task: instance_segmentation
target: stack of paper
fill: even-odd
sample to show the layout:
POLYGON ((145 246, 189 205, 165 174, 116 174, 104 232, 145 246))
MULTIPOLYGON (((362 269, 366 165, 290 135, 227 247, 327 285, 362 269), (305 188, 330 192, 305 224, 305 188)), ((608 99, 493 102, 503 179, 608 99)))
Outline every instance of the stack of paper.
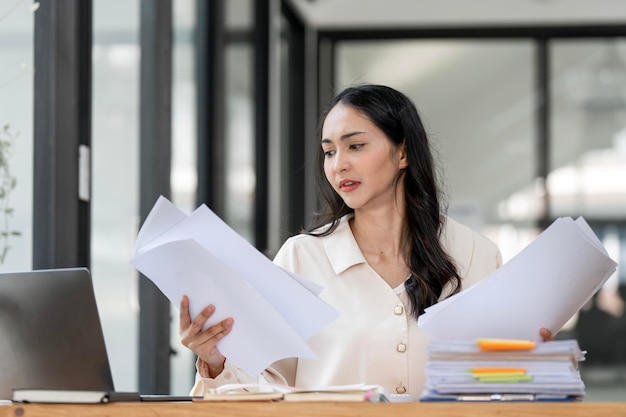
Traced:
POLYGON ((426 309, 424 314, 419 318, 418 325, 434 339, 443 340, 473 340, 483 337, 541 341, 540 328, 544 327, 556 334, 569 319, 593 296, 616 270, 617 265, 610 257, 600 241, 582 217, 575 220, 568 217, 558 219, 523 250, 500 268, 479 283, 426 309))
POLYGON ((436 341, 431 343, 428 354, 426 388, 421 397, 421 401, 466 400, 561 400, 582 398, 585 394, 585 387, 578 370, 578 362, 584 360, 585 355, 580 349, 576 340, 567 340, 535 343, 528 341, 498 340, 491 339, 474 341, 436 341))
POLYGON ((204 204, 187 216, 164 197, 160 197, 146 219, 136 239, 132 264, 147 277, 178 307, 184 294, 190 298, 190 312, 193 319, 211 303, 217 308, 207 323, 207 327, 229 317, 235 319, 232 331, 218 343, 219 351, 234 364, 253 376, 257 375, 276 360, 291 357, 316 357, 305 341, 339 316, 337 311, 318 297, 321 288, 316 284, 281 269, 235 232, 204 204))

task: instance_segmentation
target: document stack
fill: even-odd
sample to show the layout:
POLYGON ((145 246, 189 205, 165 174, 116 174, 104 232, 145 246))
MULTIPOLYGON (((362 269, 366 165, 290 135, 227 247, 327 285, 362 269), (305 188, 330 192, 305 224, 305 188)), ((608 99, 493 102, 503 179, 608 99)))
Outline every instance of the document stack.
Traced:
POLYGON ((578 363, 585 359, 585 352, 581 351, 576 340, 563 340, 547 342, 539 342, 497 339, 480 339, 476 341, 433 341, 429 348, 426 372, 427 376, 426 387, 421 397, 421 401, 564 401, 583 399, 585 393, 585 387, 578 369, 578 363))

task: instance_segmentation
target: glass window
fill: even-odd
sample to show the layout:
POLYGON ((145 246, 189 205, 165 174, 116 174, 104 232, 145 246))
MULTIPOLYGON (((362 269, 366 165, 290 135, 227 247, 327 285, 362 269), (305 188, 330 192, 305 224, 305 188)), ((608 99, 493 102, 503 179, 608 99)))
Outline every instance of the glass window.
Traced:
POLYGON ((552 54, 551 94, 552 98, 552 120, 551 171, 548 180, 551 213, 553 217, 568 215, 582 215, 586 217, 600 219, 624 219, 626 211, 626 159, 626 41, 617 39, 613 40, 558 41, 553 43, 552 54))
POLYGON ((93 50, 92 155, 93 169, 92 182, 92 272, 97 299, 116 389, 120 391, 138 391, 138 274, 130 264, 132 249, 139 225, 139 87, 140 59, 139 36, 139 0, 94 0, 93 5, 93 50))
POLYGON ((605 392, 611 385, 623 391, 624 387, 614 384, 624 380, 624 366, 626 362, 626 269, 622 265, 626 260, 626 40, 617 39, 573 40, 554 41, 551 46, 551 87, 552 105, 551 109, 552 143, 550 150, 550 172, 547 181, 551 216, 583 216, 601 239, 609 254, 618 264, 618 270, 580 313, 571 320, 571 336, 576 337, 588 352, 587 359, 581 367, 585 381, 589 384, 601 386, 605 392))
POLYGON ((33 54, 34 48, 34 14, 38 5, 26 2, 4 2, 0 8, 0 87, 0 271, 9 271, 30 270, 32 266, 32 246, 33 188, 33 102, 34 64, 33 54))
MULTIPOLYGON (((193 32, 195 28, 195 0, 174 0, 173 5, 173 68, 172 113, 172 167, 171 180, 172 202, 183 211, 190 213, 196 208, 197 174, 196 165, 196 81, 194 69, 194 43, 193 32)), ((171 340, 170 344, 177 354, 171 357, 171 393, 177 395, 187 395, 192 387, 195 374, 195 355, 180 343, 179 333, 178 306, 172 305, 171 310, 172 319, 170 329, 171 340)))
POLYGON ((226 143, 225 149, 226 171, 225 221, 249 242, 253 241, 254 235, 254 194, 256 181, 254 155, 254 110, 252 77, 253 59, 253 48, 248 44, 244 43, 228 44, 226 51, 226 109, 225 113, 226 121, 225 129, 226 143))
POLYGON ((533 46, 531 41, 407 41, 340 42, 337 49, 336 89, 360 83, 386 84, 399 90, 411 97, 415 103, 430 136, 435 157, 439 162, 440 180, 449 205, 448 215, 488 236, 498 243, 505 260, 513 256, 538 233, 534 226, 539 195, 535 186, 533 80, 533 46))
POLYGON ((247 240, 251 242, 254 238, 254 195, 256 180, 255 172, 254 119, 254 53, 252 36, 245 36, 251 34, 251 19, 254 5, 248 0, 240 0, 226 3, 226 34, 244 34, 244 41, 235 38, 227 43, 225 49, 225 164, 226 170, 225 187, 225 207, 224 220, 235 230, 247 240))

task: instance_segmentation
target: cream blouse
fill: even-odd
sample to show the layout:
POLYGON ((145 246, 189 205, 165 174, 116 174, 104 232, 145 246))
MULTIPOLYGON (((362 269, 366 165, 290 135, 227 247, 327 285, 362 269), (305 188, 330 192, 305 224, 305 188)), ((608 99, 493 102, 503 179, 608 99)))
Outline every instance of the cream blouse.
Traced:
MULTIPOLYGON (((203 395, 206 390, 223 384, 239 382, 276 383, 293 385, 301 388, 362 383, 383 385, 390 393, 410 394, 418 398, 424 386, 426 353, 429 338, 419 327, 407 308, 409 304, 403 285, 393 289, 368 265, 351 232, 348 215, 342 218, 336 230, 328 236, 318 237, 301 234, 288 239, 278 252, 274 260, 277 265, 323 285, 320 297, 339 311, 340 317, 307 341, 318 359, 289 359, 277 362, 257 378, 248 375, 227 361, 223 372, 216 378, 203 378, 197 373, 192 395, 203 395)), ((455 262, 465 290, 498 268, 502 262, 500 252, 494 243, 448 217, 441 237, 444 247, 455 262)), ((442 299, 449 294, 451 288, 444 288, 442 299)))

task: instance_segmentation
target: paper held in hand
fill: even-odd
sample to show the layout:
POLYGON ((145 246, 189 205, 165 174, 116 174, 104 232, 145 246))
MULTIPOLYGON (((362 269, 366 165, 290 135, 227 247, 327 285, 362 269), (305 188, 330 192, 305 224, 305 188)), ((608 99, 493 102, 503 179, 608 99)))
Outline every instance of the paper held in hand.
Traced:
POLYGON ((196 317, 209 303, 216 306, 215 314, 208 320, 207 327, 229 317, 234 318, 234 325, 230 334, 218 343, 218 348, 231 362, 251 375, 257 375, 276 360, 291 357, 316 357, 305 341, 338 317, 337 311, 318 297, 321 288, 316 284, 288 272, 277 266, 233 230, 204 204, 188 216, 161 195, 147 217, 137 237, 131 263, 160 289, 174 305, 179 306, 183 294, 189 296, 191 317, 196 317))
POLYGON ((617 265, 610 257, 600 241, 582 217, 574 220, 568 217, 558 219, 517 255, 478 284, 426 309, 424 314, 419 318, 418 325, 436 340, 473 340, 479 338, 498 338, 540 341, 539 329, 544 326, 556 334, 574 314, 578 312, 616 270, 617 265))

